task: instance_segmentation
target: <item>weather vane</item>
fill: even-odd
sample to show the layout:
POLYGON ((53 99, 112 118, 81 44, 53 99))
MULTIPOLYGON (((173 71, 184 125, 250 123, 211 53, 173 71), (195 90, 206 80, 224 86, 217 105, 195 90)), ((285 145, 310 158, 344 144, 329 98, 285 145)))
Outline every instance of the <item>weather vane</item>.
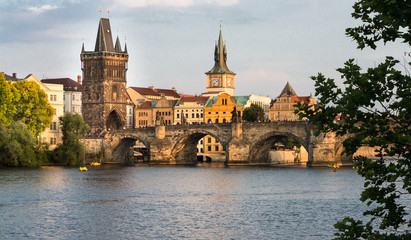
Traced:
POLYGON ((100 16, 101 18, 102 11, 102 7, 100 5, 100 16))
POLYGON ((110 8, 108 8, 108 17, 109 19, 110 12, 110 8))

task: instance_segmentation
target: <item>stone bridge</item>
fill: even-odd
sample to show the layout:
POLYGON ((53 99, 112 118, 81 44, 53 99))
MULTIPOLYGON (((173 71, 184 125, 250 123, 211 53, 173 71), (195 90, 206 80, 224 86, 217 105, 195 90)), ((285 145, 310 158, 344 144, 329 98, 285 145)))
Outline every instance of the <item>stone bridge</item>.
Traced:
POLYGON ((322 166, 341 161, 341 143, 331 134, 316 136, 314 134, 314 128, 309 122, 303 121, 298 121, 294 122, 247 123, 226 123, 214 124, 159 126, 144 128, 118 130, 108 132, 104 137, 104 148, 106 156, 114 162, 123 163, 132 162, 132 147, 137 140, 144 144, 149 151, 149 164, 193 164, 197 163, 197 142, 206 135, 210 135, 220 142, 226 153, 226 163, 229 165, 248 165, 271 164, 269 152, 274 143, 284 137, 289 137, 299 142, 308 151, 308 166, 322 166))

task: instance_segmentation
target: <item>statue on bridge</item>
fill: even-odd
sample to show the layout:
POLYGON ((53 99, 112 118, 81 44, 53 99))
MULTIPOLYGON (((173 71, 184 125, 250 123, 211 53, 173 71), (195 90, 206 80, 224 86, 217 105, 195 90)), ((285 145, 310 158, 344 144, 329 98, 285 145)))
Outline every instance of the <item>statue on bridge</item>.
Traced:
POLYGON ((155 124, 156 126, 163 125, 164 125, 164 120, 162 116, 161 117, 160 112, 157 111, 156 114, 156 119, 155 124))
POLYGON ((231 113, 232 115, 231 122, 241 122, 241 112, 237 112, 236 106, 234 106, 234 108, 232 112, 231 113))

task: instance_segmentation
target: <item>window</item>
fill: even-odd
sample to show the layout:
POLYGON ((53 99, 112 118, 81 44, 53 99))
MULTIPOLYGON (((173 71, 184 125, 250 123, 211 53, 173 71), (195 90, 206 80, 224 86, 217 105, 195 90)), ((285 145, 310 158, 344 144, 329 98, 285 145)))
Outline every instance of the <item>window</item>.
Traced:
POLYGON ((56 101, 57 98, 56 95, 52 94, 50 96, 50 101, 56 101))
POLYGON ((50 138, 50 143, 51 145, 55 145, 57 143, 56 138, 50 138))
POLYGON ((178 113, 176 116, 176 118, 180 118, 178 113))
POLYGON ((115 84, 112 88, 112 98, 115 102, 117 99, 117 87, 115 84))
POLYGON ((219 146, 215 146, 215 151, 219 151, 219 146))
POLYGON ((208 138, 208 143, 211 143, 211 137, 208 138))
POLYGON ((211 151, 211 146, 208 146, 208 151, 211 151))
POLYGON ((192 118, 196 117, 195 116, 194 112, 193 114, 192 112, 192 118))
POLYGON ((54 108, 54 115, 57 115, 57 110, 58 109, 54 108))
POLYGON ((56 130, 57 129, 57 125, 56 122, 52 122, 52 124, 50 126, 50 130, 56 130))

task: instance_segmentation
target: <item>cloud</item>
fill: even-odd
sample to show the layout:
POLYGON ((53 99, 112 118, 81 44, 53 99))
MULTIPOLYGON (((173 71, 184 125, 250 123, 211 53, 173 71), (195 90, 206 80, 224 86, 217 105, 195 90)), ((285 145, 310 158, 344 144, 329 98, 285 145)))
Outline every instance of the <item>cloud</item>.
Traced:
POLYGON ((184 8, 194 6, 206 5, 229 6, 233 5, 238 4, 239 0, 112 0, 112 4, 113 4, 115 8, 128 7, 135 8, 139 8, 152 6, 159 7, 169 7, 184 8))
POLYGON ((40 7, 30 7, 26 9, 31 12, 36 14, 40 14, 44 12, 53 10, 58 8, 57 6, 53 5, 54 6, 50 5, 44 5, 40 7))

